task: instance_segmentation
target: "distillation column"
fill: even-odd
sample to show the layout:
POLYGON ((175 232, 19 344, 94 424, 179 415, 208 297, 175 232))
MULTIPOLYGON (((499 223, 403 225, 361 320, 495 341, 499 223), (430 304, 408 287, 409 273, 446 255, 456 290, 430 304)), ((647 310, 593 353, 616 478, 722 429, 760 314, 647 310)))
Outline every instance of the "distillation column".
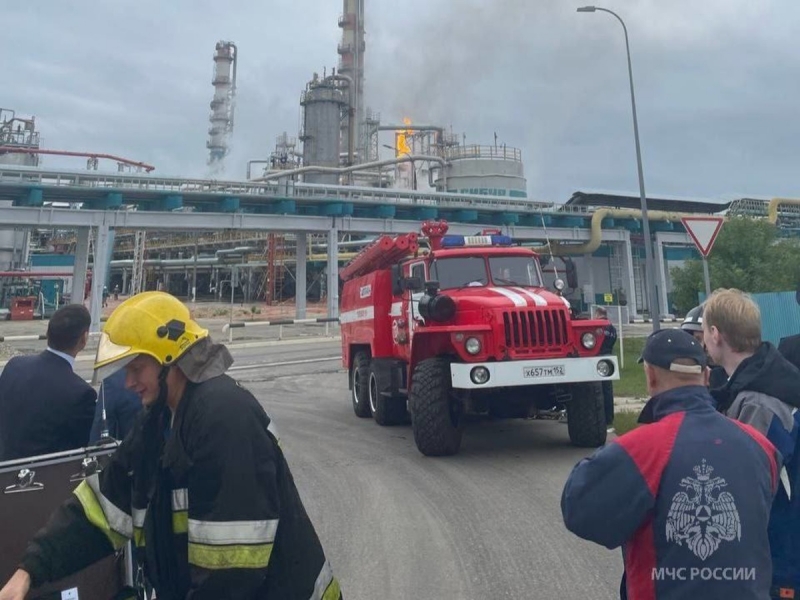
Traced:
POLYGON ((210 117, 209 139, 207 145, 209 152, 208 164, 211 168, 212 175, 219 174, 224 171, 224 159, 229 151, 229 138, 234 126, 234 111, 236 88, 236 75, 238 59, 238 51, 236 46, 233 42, 221 41, 216 44, 214 59, 214 70, 212 82, 214 89, 214 97, 210 104, 212 111, 210 117))
MULTIPOLYGON (((339 26, 343 29, 342 40, 338 47, 340 58, 338 70, 340 74, 350 77, 355 83, 353 106, 355 114, 355 143, 362 163, 367 143, 365 130, 364 73, 365 35, 364 22, 364 0, 344 0, 343 7, 343 13, 339 20, 339 26)), ((341 140, 347 140, 347 125, 342 123, 341 140)))

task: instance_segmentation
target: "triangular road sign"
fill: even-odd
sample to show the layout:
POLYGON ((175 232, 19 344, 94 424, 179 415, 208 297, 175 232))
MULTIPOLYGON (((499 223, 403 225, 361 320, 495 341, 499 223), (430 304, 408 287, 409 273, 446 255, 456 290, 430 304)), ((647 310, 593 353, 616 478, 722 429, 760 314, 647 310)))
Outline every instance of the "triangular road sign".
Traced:
POLYGON ((680 220, 699 251, 704 257, 708 256, 722 226, 724 221, 724 217, 708 216, 701 217, 685 217, 680 220))

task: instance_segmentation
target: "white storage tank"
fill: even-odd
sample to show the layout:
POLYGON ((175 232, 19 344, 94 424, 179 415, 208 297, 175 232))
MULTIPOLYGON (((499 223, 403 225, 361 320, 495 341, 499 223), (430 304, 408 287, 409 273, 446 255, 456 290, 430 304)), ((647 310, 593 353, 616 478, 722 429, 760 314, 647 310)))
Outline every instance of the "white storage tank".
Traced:
POLYGON ((450 148, 446 151, 446 158, 449 164, 446 168, 446 190, 440 170, 436 182, 437 190, 455 193, 483 195, 516 198, 527 198, 527 182, 525 178, 521 150, 505 146, 491 146, 469 145, 450 148))

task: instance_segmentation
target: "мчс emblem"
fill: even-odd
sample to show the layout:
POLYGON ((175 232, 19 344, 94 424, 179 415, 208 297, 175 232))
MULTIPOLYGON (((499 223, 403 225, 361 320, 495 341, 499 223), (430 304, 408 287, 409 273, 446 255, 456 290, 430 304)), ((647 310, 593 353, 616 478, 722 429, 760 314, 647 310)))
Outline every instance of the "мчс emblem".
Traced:
POLYGON ((679 484, 687 491, 680 491, 674 495, 667 517, 666 530, 667 540, 681 545, 685 542, 688 549, 704 561, 718 549, 722 541, 741 541, 741 523, 732 493, 721 490, 728 485, 724 478, 718 477, 710 478, 714 469, 703 459, 702 464, 693 468, 696 478, 684 477, 679 484))

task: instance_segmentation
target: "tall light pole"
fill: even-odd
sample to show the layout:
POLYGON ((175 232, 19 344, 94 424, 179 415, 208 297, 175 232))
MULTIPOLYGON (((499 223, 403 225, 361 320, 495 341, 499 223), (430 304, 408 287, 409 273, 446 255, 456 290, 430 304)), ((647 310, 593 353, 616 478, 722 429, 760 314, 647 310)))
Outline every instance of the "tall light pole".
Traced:
POLYGON ((648 293, 650 297, 650 311, 653 323, 653 331, 658 331, 660 327, 660 314, 656 282, 657 280, 652 248, 652 241, 650 235, 650 228, 648 215, 639 137, 630 51, 627 28, 621 17, 614 12, 604 8, 592 6, 585 6, 577 9, 577 12, 594 12, 599 11, 609 13, 619 21, 623 28, 625 39, 630 86, 636 154, 640 193, 640 198, 647 269, 647 278, 650 282, 648 293))

